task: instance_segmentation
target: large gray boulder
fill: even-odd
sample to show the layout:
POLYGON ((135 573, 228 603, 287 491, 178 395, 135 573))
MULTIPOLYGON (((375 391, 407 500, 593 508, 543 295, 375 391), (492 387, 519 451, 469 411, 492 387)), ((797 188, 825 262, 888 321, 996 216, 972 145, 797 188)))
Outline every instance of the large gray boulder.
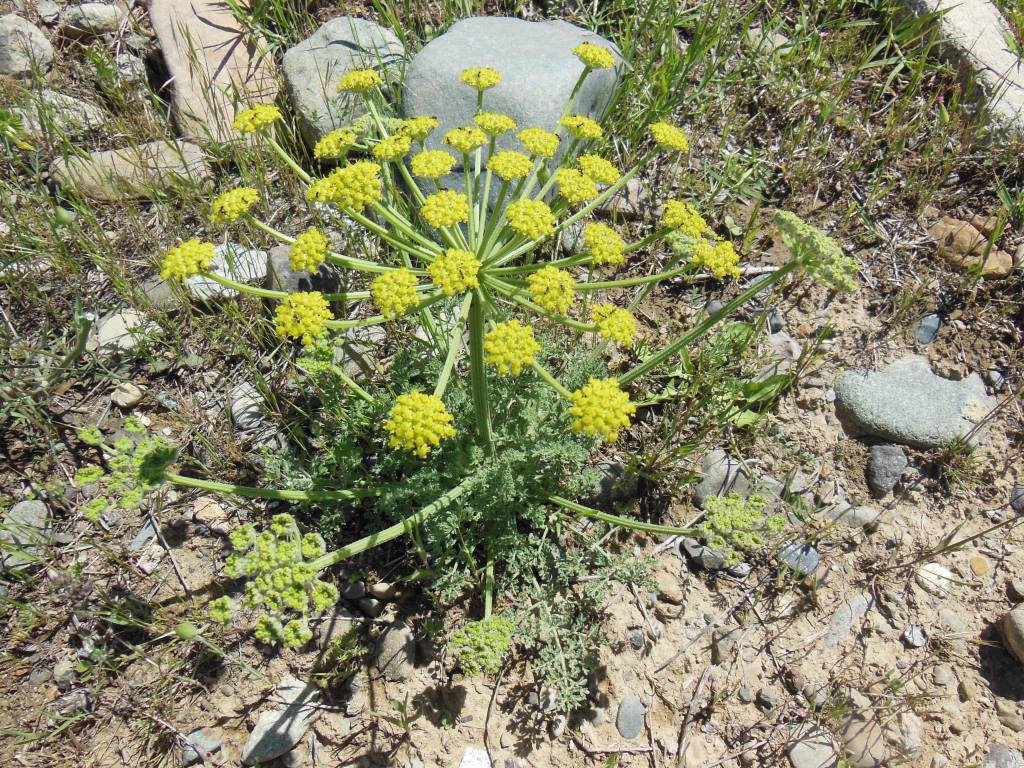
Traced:
POLYGON ((44 71, 49 67, 54 55, 53 47, 41 31, 30 22, 17 14, 12 13, 0 16, 0 74, 18 78, 26 77, 32 74, 34 67, 38 67, 44 71))
POLYGON ((975 373, 959 381, 945 379, 933 373, 927 358, 914 355, 897 360, 881 371, 853 370, 843 373, 835 385, 837 413, 848 431, 856 435, 869 435, 897 443, 928 449, 938 448, 957 440, 968 439, 971 444, 976 444, 978 432, 971 434, 978 424, 996 406, 996 400, 987 394, 983 380, 975 373))
MULTIPOLYGON (((404 82, 403 107, 406 115, 433 115, 439 119, 439 127, 427 140, 428 147, 437 148, 446 132, 453 128, 470 124, 476 112, 477 90, 460 82, 459 76, 464 69, 476 66, 492 67, 503 75, 501 82, 484 93, 484 110, 507 113, 517 121, 519 128, 536 126, 551 130, 556 128, 583 67, 571 50, 581 43, 590 42, 609 47, 621 64, 613 69, 592 71, 578 93, 572 112, 598 119, 603 115, 618 84, 622 58, 616 46, 596 34, 563 21, 531 22, 513 18, 474 17, 460 21, 417 53, 410 62, 404 82)), ((503 148, 521 148, 513 134, 505 134, 498 142, 503 148)))
POLYGON ((353 69, 372 68, 395 75, 404 57, 404 47, 392 31, 370 21, 354 17, 342 16, 326 22, 309 37, 289 49, 283 57, 283 73, 287 92, 297 114, 304 138, 311 143, 333 130, 347 125, 366 112, 361 96, 338 93, 337 86, 343 76, 353 69))

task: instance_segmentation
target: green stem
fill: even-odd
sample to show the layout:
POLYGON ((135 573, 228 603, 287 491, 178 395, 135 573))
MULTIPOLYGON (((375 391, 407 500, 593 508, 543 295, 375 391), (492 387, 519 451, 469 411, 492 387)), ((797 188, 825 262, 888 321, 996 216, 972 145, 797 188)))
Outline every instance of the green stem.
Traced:
POLYGON ((715 313, 708 317, 674 342, 618 378, 620 384, 625 385, 652 370, 681 351, 690 343, 704 334, 712 327, 752 298, 801 266, 800 260, 794 259, 786 264, 766 279, 755 283, 742 292, 715 313))
POLYGON ((494 448, 491 430, 488 386, 484 356, 484 338, 485 328, 484 295, 483 290, 479 288, 474 291, 470 309, 469 323, 470 343, 470 358, 472 393, 477 425, 478 437, 488 457, 493 456, 494 448))
POLYGON ((238 485, 216 481, 188 477, 165 471, 164 478, 167 482, 182 486, 252 498, 260 498, 290 501, 347 501, 377 495, 377 491, 368 490, 364 491, 338 490, 333 491, 270 489, 238 485))
POLYGON ((212 280, 226 287, 237 291, 243 293, 264 298, 282 300, 288 296, 288 293, 260 288, 243 283, 209 272, 200 272, 199 275, 212 280))
POLYGON ((657 231, 649 235, 641 240, 626 246, 623 253, 629 253, 647 246, 664 238, 671 230, 667 228, 662 228, 657 231))
POLYGON ((460 307, 455 320, 455 326, 448 343, 448 349, 444 364, 434 391, 435 396, 440 397, 444 392, 453 369, 459 351, 461 347, 464 320, 468 309, 473 299, 473 293, 467 293, 460 307))
POLYGON ((472 477, 470 477, 415 514, 403 519, 391 526, 331 552, 325 554, 310 563, 314 571, 319 572, 349 558, 392 540, 411 531, 434 514, 443 509, 469 490, 472 477))
POLYGON ((698 532, 694 529, 690 529, 647 523, 599 511, 558 496, 549 496, 549 501, 584 516, 624 528, 649 533, 665 535, 693 536, 698 532))
POLYGON ((488 270, 489 274, 502 276, 529 273, 540 269, 546 266, 561 268, 565 268, 587 264, 591 261, 590 255, 580 255, 549 262, 540 262, 514 267, 504 267, 488 270))
POLYGON ((306 184, 311 183, 312 179, 310 175, 284 150, 272 136, 268 133, 266 137, 269 144, 274 151, 306 184))
POLYGON ((487 619, 492 615, 493 609, 493 601, 495 578, 495 565, 492 547, 488 542, 487 549, 487 557, 485 569, 484 592, 484 618, 487 619))
POLYGON ((351 378, 344 371, 340 366, 332 365, 331 370, 338 378, 358 396, 368 403, 375 405, 377 401, 351 378))
MULTIPOLYGON (((382 272, 391 271, 395 268, 356 258, 343 256, 329 251, 327 259, 330 263, 355 269, 360 271, 373 272, 382 272)), ((283 243, 290 245, 294 244, 295 238, 285 234, 249 214, 245 214, 249 221, 259 229, 283 243)), ((350 216, 365 226, 365 218, 359 215, 348 212, 350 216)), ((387 239, 387 234, 385 230, 382 238, 387 239)), ((372 226, 377 226, 372 222, 368 222, 372 226)), ((392 244, 399 248, 398 244, 392 244)))
POLYGON ((563 397, 567 399, 571 399, 572 393, 559 382, 545 369, 536 361, 532 361, 531 366, 544 381, 563 397))
POLYGON ((590 291, 617 288, 630 287, 643 284, 657 282, 678 276, 692 269, 689 265, 666 272, 660 272, 650 276, 609 281, 578 284, 576 286, 576 291, 590 291))

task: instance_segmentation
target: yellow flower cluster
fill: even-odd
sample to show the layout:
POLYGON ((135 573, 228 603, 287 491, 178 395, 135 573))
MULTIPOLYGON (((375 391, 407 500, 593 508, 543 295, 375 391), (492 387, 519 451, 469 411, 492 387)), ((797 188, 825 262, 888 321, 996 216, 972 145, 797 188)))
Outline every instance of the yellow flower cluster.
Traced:
POLYGON ((438 122, 437 118, 430 116, 416 116, 404 120, 400 123, 398 131, 417 141, 421 141, 438 126, 438 122))
POLYGON ((439 228, 450 227, 469 220, 469 205, 467 195, 449 190, 442 190, 427 197, 420 209, 421 215, 432 227, 439 228))
POLYGON ((531 240, 540 240, 553 234, 556 221, 555 217, 549 206, 542 201, 524 198, 510 203, 506 209, 506 218, 511 229, 531 240))
POLYGON ((384 318, 390 320, 403 314, 411 307, 415 306, 418 302, 415 277, 407 268, 386 271, 373 280, 370 286, 370 290, 373 302, 384 318))
POLYGON ((489 67, 473 67, 463 70, 460 76, 460 80, 464 83, 473 87, 481 91, 494 87, 499 83, 502 77, 501 73, 489 67))
POLYGON ((706 240, 702 239, 694 245, 691 263, 703 267, 712 273, 716 278, 721 279, 728 277, 739 277, 741 272, 738 266, 739 257, 730 241, 718 241, 713 244, 706 240))
POLYGON ((631 346, 637 334, 635 318, 628 310, 617 307, 611 304, 598 304, 591 309, 591 322, 597 326, 599 334, 605 338, 626 346, 631 346))
POLYGON ((528 176, 532 168, 532 162, 528 156, 516 151, 504 150, 494 153, 487 163, 486 167, 495 174, 506 181, 510 181, 528 176))
POLYGON ((565 127, 572 136, 578 139, 585 140, 595 140, 602 137, 603 132, 599 124, 587 117, 582 115, 570 115, 563 118, 560 124, 565 127))
POLYGON ((488 139, 486 134, 478 128, 469 126, 456 128, 449 131, 444 136, 443 143, 448 144, 460 152, 466 154, 479 147, 487 143, 488 139))
POLYGON ((326 236, 320 229, 312 228, 296 236, 289 254, 289 263, 292 270, 300 272, 304 271, 313 274, 317 272, 320 266, 326 259, 329 244, 326 236))
POLYGON ((376 158, 383 161, 389 161, 394 162, 399 160, 405 156, 410 151, 412 143, 412 137, 404 133, 394 133, 384 138, 374 146, 373 153, 376 158))
POLYGON ((451 248, 436 258, 427 268, 429 274, 434 285, 442 290, 446 296, 451 296, 479 286, 478 272, 481 264, 473 253, 465 250, 451 248))
POLYGON ((209 268, 215 256, 215 249, 213 244, 200 241, 196 239, 190 239, 171 249, 166 253, 162 261, 160 274, 163 279, 172 279, 183 280, 209 268))
POLYGON ((569 412, 573 419, 573 429, 593 437, 602 437, 608 442, 613 442, 617 439, 620 429, 628 427, 637 407, 630 402, 629 395, 620 388, 616 379, 603 379, 590 378, 588 384, 571 394, 573 404, 569 412))
POLYGON ((448 412, 440 398, 435 395, 414 391, 397 397, 384 428, 390 434, 389 447, 400 448, 410 451, 420 458, 424 458, 445 439, 455 436, 452 414, 448 412))
POLYGON ((682 234, 695 238, 701 237, 708 228, 707 223, 695 208, 687 202, 675 200, 670 200, 665 203, 662 219, 663 226, 677 231, 682 234))
POLYGON ((502 113, 486 112, 480 112, 473 118, 476 125, 492 137, 496 137, 504 133, 515 129, 517 124, 514 119, 507 115, 502 113))
POLYGON ((649 125, 650 134, 661 149, 672 151, 685 152, 689 151, 689 144, 685 133, 680 129, 664 121, 660 121, 649 125))
POLYGON ((551 266, 546 266, 528 275, 527 280, 530 294, 534 301, 546 311, 557 314, 565 314, 573 302, 575 283, 571 275, 567 272, 551 266))
POLYGON ((593 180, 579 171, 567 168, 561 168, 556 173, 556 181, 561 195, 571 204, 578 204, 592 199, 598 195, 598 189, 593 180))
POLYGON ((248 187, 242 187, 229 190, 222 193, 212 202, 210 220, 215 225, 222 224, 236 220, 240 216, 248 212, 258 200, 259 196, 256 190, 248 187))
POLYGON ((284 339, 291 338, 300 340, 304 347, 312 346, 323 331, 325 321, 333 319, 328 303, 320 292, 298 292, 287 295, 277 308, 275 314, 275 329, 278 336, 284 339))
POLYGON ((581 172, 595 182, 607 185, 613 184, 621 178, 621 173, 615 165, 606 159, 594 154, 584 154, 578 158, 577 164, 581 172))
POLYGON ((616 231, 610 226, 599 223, 590 223, 583 230, 583 246, 585 251, 589 253, 595 265, 619 266, 625 262, 625 243, 616 231))
POLYGON ((436 179, 450 172, 455 164, 455 159, 450 153, 443 150, 424 150, 413 156, 410 162, 412 172, 415 176, 423 178, 436 179))
POLYGON ((588 67, 592 69, 606 69, 615 66, 615 59, 612 53, 608 48, 591 43, 582 43, 573 49, 573 53, 588 67))
POLYGON ((253 133, 265 127, 282 118, 282 114, 277 107, 269 104, 262 104, 253 106, 238 113, 233 122, 233 129, 245 133, 253 133))
POLYGON ((316 142, 314 149, 314 156, 318 159, 337 159, 343 157, 351 147, 357 143, 358 137, 356 133, 349 129, 338 129, 329 133, 316 142))
POLYGON ((318 180, 309 187, 306 193, 307 200, 335 204, 340 208, 359 212, 380 200, 382 196, 380 175, 381 169, 379 164, 368 161, 358 161, 334 170, 326 177, 318 180))
POLYGON ((560 140, 556 134, 538 127, 532 127, 521 130, 516 137, 533 155, 547 159, 551 159, 557 151, 560 140))
POLYGON ((364 93, 379 85, 383 82, 379 74, 374 69, 357 69, 346 73, 341 79, 338 86, 338 92, 355 92, 364 93))
POLYGON ((485 335, 484 342, 485 359, 487 363, 496 366, 499 373, 517 376, 521 374, 524 366, 532 364, 535 356, 541 349, 539 343, 535 340, 532 328, 523 325, 515 319, 505 322, 499 323, 485 335))

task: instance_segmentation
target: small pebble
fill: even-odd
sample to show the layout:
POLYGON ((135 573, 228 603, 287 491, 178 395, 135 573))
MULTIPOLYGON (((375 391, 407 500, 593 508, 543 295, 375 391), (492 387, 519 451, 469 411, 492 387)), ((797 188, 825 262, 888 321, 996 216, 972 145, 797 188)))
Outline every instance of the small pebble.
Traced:
POLYGON ((913 648, 919 648, 924 646, 926 642, 926 637, 920 628, 914 624, 910 624, 902 635, 902 638, 906 645, 913 648))
POLYGON ((967 702, 978 698, 978 689, 975 683, 968 678, 964 678, 960 683, 958 687, 958 694, 960 701, 967 702))
POLYGON ((973 574, 978 577, 983 577, 989 573, 991 569, 989 561, 983 556, 978 555, 970 558, 970 567, 973 574))
POLYGON ((1012 510, 1018 514, 1024 514, 1024 484, 1017 483, 1013 487, 1010 494, 1010 505, 1012 510))
POLYGON ((777 333, 783 330, 786 325, 786 320, 784 316, 773 308, 768 314, 766 320, 769 331, 769 333, 777 333))
POLYGON ((130 408, 138 404, 143 399, 143 393, 141 389, 135 385, 129 382, 123 382, 114 389, 111 395, 112 402, 122 408, 130 408))
POLYGON ((916 341, 923 344, 928 344, 935 340, 941 326, 941 315, 934 313, 929 313, 919 319, 914 328, 914 336, 916 341))
POLYGON ((751 703, 755 698, 753 690, 747 686, 741 686, 738 692, 738 697, 742 702, 751 703))
POLYGON ((947 568, 936 563, 927 563, 917 572, 915 579, 918 585, 927 592, 940 597, 946 595, 956 580, 955 575, 947 568))
POLYGON ((1002 392, 1006 386, 1006 380, 1004 374, 997 368, 991 368, 986 373, 985 379, 994 392, 1002 392))

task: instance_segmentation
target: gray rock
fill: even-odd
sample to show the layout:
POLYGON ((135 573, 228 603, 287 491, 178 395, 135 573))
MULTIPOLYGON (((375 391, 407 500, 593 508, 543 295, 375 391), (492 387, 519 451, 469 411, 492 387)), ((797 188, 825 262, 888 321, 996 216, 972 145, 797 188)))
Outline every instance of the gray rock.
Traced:
POLYGON ((50 175, 57 183, 75 188, 84 196, 104 202, 119 202, 126 198, 151 198, 177 186, 193 187, 205 184, 211 177, 212 172, 201 149, 194 144, 183 141, 157 141, 121 149, 93 152, 82 156, 58 157, 50 166, 50 175))
POLYGON ((921 317, 914 326, 914 337, 916 341, 922 344, 928 344, 935 340, 937 336, 942 323, 941 316, 936 313, 930 313, 921 317))
POLYGON ((87 101, 50 90, 43 90, 26 105, 11 111, 21 120, 22 128, 27 132, 35 135, 44 136, 52 133, 72 137, 102 127, 107 121, 107 115, 102 109, 87 101))
POLYGON ((646 646, 646 639, 642 630, 640 629, 633 629, 628 631, 627 638, 633 649, 637 651, 643 651, 646 646))
POLYGON ((270 761, 287 753, 302 739, 319 710, 317 704, 320 697, 320 689, 311 684, 307 684, 289 675, 280 684, 275 693, 274 700, 285 704, 284 708, 265 711, 259 717, 242 751, 241 762, 247 766, 270 761))
MULTIPOLYGON (((266 280, 269 267, 269 256, 265 251, 245 247, 236 243, 221 243, 215 246, 215 256, 209 270, 213 274, 238 282, 257 285, 263 284, 266 280)), ((195 299, 206 301, 234 297, 238 295, 238 291, 225 286, 214 280, 201 275, 192 275, 185 280, 186 289, 195 299)))
POLYGON ((945 596, 958 580, 955 574, 947 568, 937 563, 931 562, 922 566, 915 575, 915 582, 929 593, 941 597, 945 596))
POLYGON ((14 13, 0 16, 0 74, 16 78, 22 78, 31 75, 35 66, 43 71, 47 70, 54 56, 53 47, 41 31, 30 22, 14 13))
POLYGON ((340 597, 346 600, 352 601, 356 601, 366 596, 367 592, 365 581, 360 580, 345 584, 340 591, 340 597))
POLYGON ((259 429, 266 425, 266 405, 262 394, 253 382, 244 381, 233 387, 229 393, 230 409, 233 424, 237 432, 245 432, 259 429))
POLYGON ((844 748, 848 764, 853 768, 877 768, 885 763, 888 757, 884 738, 881 727, 875 719, 860 713, 853 713, 845 718, 837 731, 837 735, 844 748))
POLYGON ((60 6, 53 0, 36 0, 35 7, 36 12, 44 23, 51 24, 58 19, 60 11, 60 6))
POLYGON ((755 379, 761 381, 775 375, 784 373, 792 369, 800 359, 803 353, 802 345, 786 333, 781 331, 770 334, 767 338, 769 352, 773 361, 764 366, 756 375, 755 379))
POLYGON ((702 480, 695 490, 694 500, 697 505, 702 507, 707 499, 713 496, 724 496, 733 492, 745 495, 750 492, 751 484, 751 479, 741 462, 731 457, 724 451, 720 449, 715 449, 706 454, 703 460, 702 475, 702 480))
POLYGON ((718 665, 730 663, 736 655, 738 645, 742 635, 742 630, 738 627, 718 627, 712 631, 711 651, 712 663, 718 665))
POLYGON ((983 768, 1024 768, 1024 756, 1018 751, 1005 746, 997 744, 993 744, 990 748, 982 767, 983 768))
POLYGON ((158 329, 156 324, 148 320, 139 312, 130 309, 109 314, 100 319, 91 333, 86 345, 87 351, 94 351, 104 356, 114 356, 129 352, 135 349, 147 334, 158 329))
POLYGON ((880 513, 871 507, 863 506, 852 506, 845 502, 828 506, 823 511, 824 515, 831 520, 851 528, 868 528, 874 526, 880 513))
POLYGON ((1002 392, 1006 387, 1006 377, 1000 369, 992 367, 985 374, 986 381, 995 392, 1002 392))
POLYGON ((1003 726, 1016 733, 1024 731, 1024 719, 1013 702, 1002 698, 997 698, 995 704, 997 718, 1003 726))
POLYGON ((770 335, 781 332, 786 325, 786 319, 781 313, 774 309, 769 311, 766 321, 770 335))
POLYGON ((926 637, 921 629, 915 624, 910 624, 901 636, 903 641, 908 647, 915 648, 923 647, 927 642, 926 637))
POLYGON ((724 303, 717 299, 712 299, 706 303, 705 310, 708 315, 712 315, 718 312, 724 308, 724 303))
POLYGON ((1024 484, 1017 483, 1012 487, 1009 502, 1012 510, 1019 515, 1024 515, 1024 484))
POLYGON ((616 720, 616 726, 621 737, 628 740, 636 739, 643 730, 646 714, 646 709, 641 701, 634 697, 628 697, 620 703, 616 720))
POLYGON ((1006 614, 1000 623, 1000 628, 1004 643, 1008 651, 1019 661, 1024 663, 1024 603, 1018 605, 1006 614))
POLYGON ((169 311, 177 308, 179 304, 178 293, 178 287, 172 282, 162 278, 158 275, 154 275, 143 282, 141 288, 144 294, 154 309, 161 311, 169 311))
POLYGON ((289 49, 283 56, 283 75, 288 94, 298 116, 300 127, 306 140, 312 143, 336 128, 345 126, 366 112, 363 99, 356 95, 338 93, 337 86, 343 76, 353 69, 375 68, 389 81, 396 78, 404 56, 404 47, 392 31, 370 21, 350 16, 340 16, 325 23, 309 37, 289 49))
POLYGON ((754 691, 748 686, 741 686, 737 693, 737 697, 744 703, 751 703, 756 699, 754 691))
POLYGON ((119 6, 96 2, 92 2, 65 8, 59 15, 59 28, 62 34, 70 38, 79 38, 99 36, 117 31, 126 18, 126 12, 119 6))
POLYGON ((788 567, 796 574, 802 578, 811 575, 818 567, 820 560, 819 553, 812 545, 793 542, 783 547, 777 555, 779 561, 788 567))
POLYGON ((769 688, 762 688, 757 692, 756 699, 757 705, 766 710, 771 710, 778 706, 779 702, 781 701, 781 697, 779 693, 769 688))
POLYGON ((683 537, 681 541, 681 546, 688 556, 695 561, 706 570, 711 571, 718 571, 726 568, 726 560, 724 555, 711 548, 705 546, 695 539, 688 537, 683 537))
POLYGON ((28 500, 15 503, 4 516, 0 536, 0 564, 5 569, 11 569, 35 562, 41 553, 41 548, 51 541, 52 527, 49 510, 41 500, 28 500))
POLYGON ((146 68, 144 60, 140 57, 131 53, 124 52, 116 54, 115 59, 115 63, 119 76, 123 82, 129 84, 142 82, 146 77, 146 68))
POLYGON ((874 596, 869 592, 864 592, 856 595, 843 602, 830 620, 829 627, 823 641, 826 648, 834 647, 849 635, 852 630, 854 622, 864 616, 868 609, 874 605, 874 596))
POLYGON ((352 628, 360 626, 364 623, 365 619, 342 606, 337 606, 323 618, 317 633, 319 647, 323 650, 328 649, 334 640, 343 638, 352 628))
MULTIPOLYGON (((593 33, 562 21, 530 22, 512 18, 474 17, 460 21, 422 48, 412 59, 407 69, 403 87, 403 109, 407 115, 435 115, 439 121, 438 129, 427 139, 427 146, 437 148, 448 129, 470 124, 476 112, 476 90, 459 82, 460 72, 471 66, 489 66, 502 73, 502 82, 485 93, 484 109, 505 113, 514 118, 520 128, 536 126, 551 130, 556 127, 583 67, 571 50, 582 42, 591 42, 610 48, 621 62, 621 56, 614 45, 593 33)), ((591 72, 577 95, 573 111, 598 119, 603 115, 618 83, 620 67, 591 72)), ((518 149, 518 142, 511 133, 499 138, 499 148, 518 149)), ((461 174, 453 174, 444 180, 449 186, 462 182, 461 174)))
POLYGON ((395 622, 384 632, 377 646, 377 665, 387 680, 393 682, 401 682, 405 680, 413 673, 416 657, 416 641, 412 630, 402 622, 395 622))
MULTIPOLYGON (((924 448, 938 448, 955 440, 964 439, 996 405, 995 399, 987 395, 982 380, 975 373, 959 382, 945 379, 934 374, 927 359, 920 356, 909 356, 890 364, 883 372, 852 370, 841 375, 835 385, 837 413, 850 434, 866 434, 903 444, 924 448)), ((975 433, 970 440, 973 445, 979 436, 975 433)))
POLYGON ((901 477, 908 464, 908 459, 902 447, 895 445, 875 445, 870 448, 866 470, 866 479, 869 487, 875 497, 882 498, 893 489, 901 477))
POLYGON ((35 668, 29 675, 28 681, 31 688, 38 688, 44 685, 52 679, 53 679, 53 675, 50 670, 43 668, 35 668))
POLYGON ((838 757, 831 736, 823 731, 808 729, 803 729, 803 733, 798 735, 787 751, 787 756, 793 768, 834 768, 838 763, 838 757))
POLYGON ((296 271, 291 268, 289 258, 292 247, 285 245, 280 245, 272 248, 269 254, 266 281, 266 288, 291 293, 303 291, 319 291, 323 293, 335 293, 340 291, 340 274, 326 264, 321 265, 318 271, 312 275, 306 271, 296 271))
POLYGON ((144 393, 139 387, 130 382, 123 382, 114 389, 111 395, 112 402, 122 408, 130 408, 136 405, 142 400, 144 393))
POLYGON ((592 489, 592 495, 588 502, 598 506, 609 506, 636 498, 639 487, 639 479, 636 474, 627 471, 626 467, 621 463, 616 461, 601 461, 593 468, 600 474, 592 489))
POLYGON ((187 739, 188 743, 182 751, 181 764, 185 768, 206 759, 207 756, 220 750, 223 742, 223 729, 216 727, 208 727, 197 729, 188 734, 187 739))

